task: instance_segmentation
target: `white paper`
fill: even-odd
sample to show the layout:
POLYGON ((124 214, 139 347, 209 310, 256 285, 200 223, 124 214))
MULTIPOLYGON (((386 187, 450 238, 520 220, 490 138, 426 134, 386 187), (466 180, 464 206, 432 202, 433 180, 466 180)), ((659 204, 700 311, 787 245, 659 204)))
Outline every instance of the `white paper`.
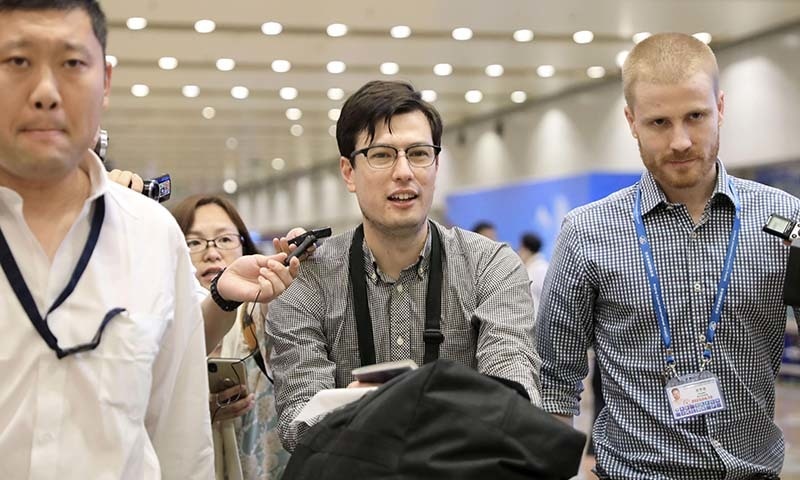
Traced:
POLYGON ((325 414, 335 409, 353 402, 359 399, 366 394, 378 388, 379 387, 364 387, 362 388, 343 388, 322 390, 313 396, 293 421, 294 422, 304 422, 322 414, 325 414))

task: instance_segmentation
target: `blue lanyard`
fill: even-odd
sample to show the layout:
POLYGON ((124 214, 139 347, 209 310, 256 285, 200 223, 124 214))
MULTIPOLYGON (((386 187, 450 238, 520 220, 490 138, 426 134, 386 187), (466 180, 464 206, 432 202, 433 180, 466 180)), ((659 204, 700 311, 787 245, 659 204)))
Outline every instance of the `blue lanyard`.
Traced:
MULTIPOLYGON (((659 278, 655 267, 655 263, 644 225, 641 209, 641 185, 637 190, 633 208, 633 216, 638 240, 648 279, 652 299, 665 352, 665 357, 668 371, 675 375, 675 359, 671 344, 671 332, 664 302, 659 278)), ((704 345, 702 371, 711 359, 712 354, 711 350, 714 340, 717 327, 721 320, 722 308, 728 290, 738 243, 741 226, 741 207, 738 195, 731 180, 729 186, 735 209, 735 215, 732 229, 730 235, 723 270, 717 289, 710 320, 706 332, 706 341, 704 345)))

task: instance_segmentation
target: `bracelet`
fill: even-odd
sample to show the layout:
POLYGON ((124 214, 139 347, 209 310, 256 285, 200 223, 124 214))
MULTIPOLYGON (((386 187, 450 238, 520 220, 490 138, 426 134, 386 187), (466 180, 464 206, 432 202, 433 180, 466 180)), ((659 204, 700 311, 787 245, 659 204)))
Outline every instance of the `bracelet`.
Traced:
POLYGON ((220 294, 217 287, 217 283, 219 279, 225 270, 223 269, 215 275, 210 284, 210 290, 211 296, 214 302, 224 311, 228 312, 236 310, 243 302, 225 300, 220 294))

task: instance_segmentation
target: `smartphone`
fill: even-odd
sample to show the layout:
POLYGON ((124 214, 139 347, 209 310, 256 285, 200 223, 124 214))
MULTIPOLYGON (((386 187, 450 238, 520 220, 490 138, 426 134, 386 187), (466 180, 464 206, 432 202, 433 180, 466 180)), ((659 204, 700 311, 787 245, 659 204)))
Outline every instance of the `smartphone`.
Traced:
POLYGON ((218 393, 236 385, 246 385, 247 380, 244 363, 241 359, 235 358, 230 358, 208 357, 207 363, 209 386, 210 393, 218 393))
POLYGON ((359 382, 366 383, 384 383, 393 378, 401 374, 414 370, 418 368, 417 364, 413 360, 408 359, 389 362, 385 362, 361 367, 354 369, 351 373, 359 382))

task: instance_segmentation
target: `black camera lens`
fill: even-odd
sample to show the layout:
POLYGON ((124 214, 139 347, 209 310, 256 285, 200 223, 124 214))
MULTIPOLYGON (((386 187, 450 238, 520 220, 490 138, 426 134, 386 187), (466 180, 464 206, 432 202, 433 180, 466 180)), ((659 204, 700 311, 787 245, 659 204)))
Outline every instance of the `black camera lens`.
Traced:
POLYGON ((209 363, 208 366, 208 371, 211 373, 216 373, 218 368, 216 364, 214 363, 209 363))

